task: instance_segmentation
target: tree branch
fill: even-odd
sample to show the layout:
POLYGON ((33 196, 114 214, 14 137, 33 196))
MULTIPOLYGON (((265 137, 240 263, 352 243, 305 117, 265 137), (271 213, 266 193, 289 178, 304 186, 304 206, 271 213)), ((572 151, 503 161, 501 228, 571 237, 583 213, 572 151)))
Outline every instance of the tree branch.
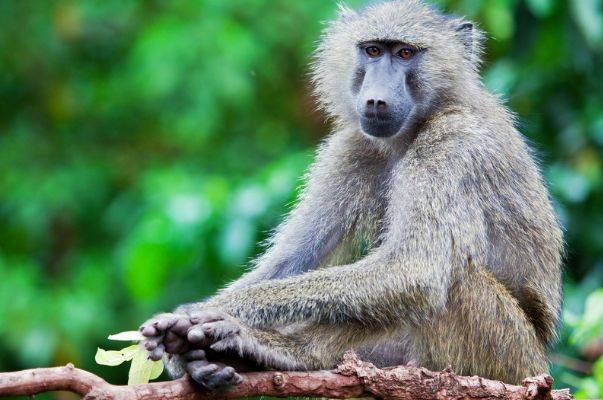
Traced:
POLYGON ((206 400, 229 399, 256 396, 286 397, 292 396, 342 398, 375 397, 385 399, 406 399, 433 400, 458 399, 544 400, 564 400, 573 398, 568 389, 551 391, 552 378, 546 374, 526 379, 521 386, 511 385, 475 376, 458 376, 449 369, 437 372, 414 366, 402 366, 380 369, 369 363, 360 361, 353 352, 348 352, 339 366, 333 371, 299 372, 256 372, 242 374, 244 381, 239 385, 225 391, 202 391, 185 378, 174 381, 151 383, 143 385, 125 386, 112 385, 92 373, 76 368, 72 364, 62 367, 32 369, 15 372, 0 373, 0 396, 25 396, 51 391, 70 391, 78 394, 89 400, 161 400, 206 400))

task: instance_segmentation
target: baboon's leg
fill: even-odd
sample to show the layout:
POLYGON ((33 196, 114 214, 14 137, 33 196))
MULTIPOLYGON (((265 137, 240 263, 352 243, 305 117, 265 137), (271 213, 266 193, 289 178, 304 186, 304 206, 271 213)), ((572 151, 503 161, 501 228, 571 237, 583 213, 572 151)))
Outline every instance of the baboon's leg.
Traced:
POLYGON ((451 287, 447 309, 431 324, 411 330, 411 354, 421 366, 438 370, 451 366, 456 373, 466 375, 476 375, 501 380, 508 383, 519 383, 526 377, 548 372, 545 348, 536 335, 535 330, 516 300, 486 269, 471 265, 464 276, 451 287))
POLYGON ((370 362, 381 368, 391 366, 406 365, 410 360, 408 339, 406 334, 401 333, 399 334, 379 342, 370 344, 354 349, 361 360, 370 362))

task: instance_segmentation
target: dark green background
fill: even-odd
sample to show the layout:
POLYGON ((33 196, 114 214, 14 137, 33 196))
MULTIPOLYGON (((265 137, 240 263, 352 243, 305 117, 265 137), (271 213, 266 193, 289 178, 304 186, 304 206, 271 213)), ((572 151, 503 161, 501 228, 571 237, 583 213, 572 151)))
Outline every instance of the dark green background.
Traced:
MULTIPOLYGON (((0 0, 0 371, 73 362, 115 382, 125 382, 126 369, 95 366, 93 358, 97 346, 117 349, 122 344, 105 340, 108 334, 132 329, 154 312, 205 296, 241 273, 243 265, 260 250, 257 244, 282 218, 293 198, 316 145, 329 129, 311 97, 307 81, 308 64, 323 21, 333 17, 336 3, 323 0, 34 1, 0 0)), ((594 300, 584 316, 584 299, 603 283, 603 152, 603 13, 601 0, 485 0, 439 1, 444 8, 476 20, 488 33, 484 78, 488 87, 500 93, 517 113, 520 129, 532 140, 567 233, 566 304, 562 337, 554 356, 557 384, 582 388, 582 394, 603 395, 603 362, 596 364, 594 379, 568 367, 586 342, 602 333, 603 305, 594 300)))

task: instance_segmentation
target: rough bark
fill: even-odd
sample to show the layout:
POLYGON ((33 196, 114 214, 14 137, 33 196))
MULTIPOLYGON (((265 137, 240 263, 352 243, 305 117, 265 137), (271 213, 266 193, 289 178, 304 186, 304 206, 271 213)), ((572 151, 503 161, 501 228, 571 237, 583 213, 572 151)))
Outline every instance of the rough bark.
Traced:
POLYGON ((408 399, 433 400, 460 399, 557 400, 573 399, 569 390, 551 390, 552 378, 546 375, 526 379, 522 386, 512 385, 475 376, 470 377, 456 375, 450 369, 437 372, 414 366, 402 366, 380 369, 369 363, 360 361, 352 351, 345 355, 342 363, 334 371, 296 372, 258 372, 242 374, 244 381, 238 386, 225 391, 202 391, 185 378, 174 381, 151 383, 143 385, 125 386, 112 385, 92 373, 70 366, 33 369, 15 372, 0 373, 0 396, 24 396, 53 391, 71 391, 89 400, 161 400, 200 400, 229 399, 259 396, 286 397, 291 396, 342 398, 374 397, 384 399, 408 399))

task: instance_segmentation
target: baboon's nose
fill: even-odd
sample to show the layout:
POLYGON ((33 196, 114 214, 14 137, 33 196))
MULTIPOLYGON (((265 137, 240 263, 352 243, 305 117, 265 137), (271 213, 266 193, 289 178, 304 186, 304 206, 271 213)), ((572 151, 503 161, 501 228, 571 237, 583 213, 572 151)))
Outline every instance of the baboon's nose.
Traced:
POLYGON ((388 105, 386 101, 381 100, 369 99, 366 104, 365 114, 367 118, 384 117, 388 114, 388 105))

